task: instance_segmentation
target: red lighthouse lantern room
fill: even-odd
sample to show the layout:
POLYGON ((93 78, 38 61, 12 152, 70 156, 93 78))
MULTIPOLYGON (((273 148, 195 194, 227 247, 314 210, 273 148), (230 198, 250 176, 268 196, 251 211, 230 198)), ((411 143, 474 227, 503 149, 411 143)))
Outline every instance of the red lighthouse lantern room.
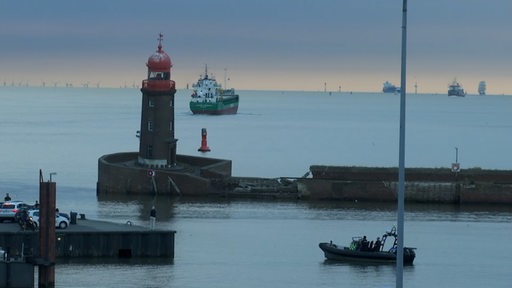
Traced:
POLYGON ((159 91, 170 90, 174 89, 174 81, 170 80, 171 78, 171 71, 172 63, 170 58, 167 53, 162 50, 162 45, 163 35, 159 33, 159 41, 158 50, 149 57, 147 62, 148 72, 147 79, 142 82, 142 89, 154 90, 159 91))

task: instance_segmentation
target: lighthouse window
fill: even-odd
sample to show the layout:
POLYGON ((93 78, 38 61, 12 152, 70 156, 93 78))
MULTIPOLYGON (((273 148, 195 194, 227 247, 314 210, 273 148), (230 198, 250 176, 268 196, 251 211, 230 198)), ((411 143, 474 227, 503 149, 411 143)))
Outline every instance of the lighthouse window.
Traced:
POLYGON ((173 100, 170 100, 170 107, 173 107, 173 100))
POLYGON ((153 80, 162 80, 163 78, 163 73, 161 72, 150 72, 149 78, 153 80))
POLYGON ((154 99, 153 98, 149 98, 148 101, 148 106, 150 107, 154 107, 155 106, 154 101, 154 99))
POLYGON ((153 121, 148 121, 148 131, 153 131, 153 121))
POLYGON ((173 123, 171 120, 170 125, 170 130, 172 133, 173 129, 173 123))
POLYGON ((153 149, 152 145, 148 145, 147 148, 147 153, 146 157, 149 158, 153 157, 153 149))

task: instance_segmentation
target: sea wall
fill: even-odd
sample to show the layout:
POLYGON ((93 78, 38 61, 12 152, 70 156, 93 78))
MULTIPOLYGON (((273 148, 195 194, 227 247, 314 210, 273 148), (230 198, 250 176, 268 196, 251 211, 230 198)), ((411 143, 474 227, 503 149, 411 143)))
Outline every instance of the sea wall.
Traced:
MULTIPOLYGON (((212 196, 246 198, 257 198, 354 201, 372 201, 387 202, 396 201, 398 188, 398 167, 366 167, 311 165, 310 170, 312 178, 283 178, 231 177, 232 162, 228 160, 181 155, 177 155, 178 165, 170 168, 144 167, 137 165, 136 160, 138 154, 134 152, 105 155, 98 160, 98 177, 97 192, 103 194, 152 194, 156 193, 174 196, 212 196), (148 170, 155 171, 154 176, 148 176, 148 170)), ((489 170, 477 168, 465 169, 455 172, 448 168, 405 168, 405 201, 422 203, 491 204, 512 204, 512 170, 489 170)))
MULTIPOLYGON (((461 170, 457 173, 452 172, 450 168, 407 168, 405 172, 405 186, 404 193, 405 201, 426 203, 491 204, 512 204, 512 171, 506 170, 485 170, 477 168, 461 170)), ((391 168, 327 166, 326 166, 315 165, 310 167, 313 178, 297 179, 298 194, 300 198, 320 200, 369 201, 396 201, 398 188, 398 168, 391 168)))
MULTIPOLYGON (((406 181, 417 182, 467 182, 465 183, 478 182, 512 184, 512 170, 496 170, 476 168, 462 169, 457 172, 453 172, 450 168, 405 168, 406 181)), ((339 166, 311 165, 310 170, 314 179, 330 179, 350 181, 396 181, 398 178, 398 167, 373 167, 351 166, 339 166)))
MULTIPOLYGON (((300 198, 315 200, 330 200, 378 202, 389 202, 397 200, 398 182, 372 181, 343 181, 319 179, 298 179, 298 194, 300 198)), ((459 202, 460 194, 457 190, 456 184, 452 183, 418 182, 409 182, 405 184, 405 201, 412 202, 439 203, 455 203, 459 202)))

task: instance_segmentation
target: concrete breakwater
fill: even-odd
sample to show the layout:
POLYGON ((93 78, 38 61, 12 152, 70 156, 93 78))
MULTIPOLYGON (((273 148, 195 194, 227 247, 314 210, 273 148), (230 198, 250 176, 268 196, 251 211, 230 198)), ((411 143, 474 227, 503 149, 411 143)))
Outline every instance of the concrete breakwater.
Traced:
MULTIPOLYGON (((398 188, 398 169, 393 167, 385 168, 366 167, 322 166, 316 165, 309 168, 313 178, 281 178, 271 179, 251 177, 230 177, 215 181, 215 193, 227 197, 261 198, 344 201, 391 202, 396 201, 398 188)), ((429 203, 475 204, 512 204, 512 171, 504 170, 485 170, 477 168, 463 170, 455 173, 448 168, 407 168, 406 172, 405 197, 406 202, 429 203)))
MULTIPOLYGON (((288 199, 354 201, 397 201, 398 168, 394 167, 330 166, 322 165, 311 165, 309 171, 312 177, 291 178, 287 177, 270 178, 248 177, 232 177, 230 160, 177 155, 178 165, 171 167, 142 167, 136 164, 136 152, 105 155, 99 159, 99 163, 97 193, 106 195, 141 194, 152 195, 156 193, 173 196, 217 196, 221 197, 288 199)), ((409 202, 438 203, 512 204, 512 170, 489 170, 477 168, 463 169, 455 173, 449 168, 406 168, 405 179, 405 200, 409 202)))
POLYGON ((156 193, 164 195, 185 196, 196 196, 207 195, 212 189, 212 183, 219 179, 225 179, 231 177, 231 168, 232 164, 230 160, 182 155, 176 155, 178 163, 176 165, 168 167, 152 166, 142 166, 137 163, 137 152, 125 152, 106 155, 99 158, 98 163, 98 171, 97 194, 121 195, 126 194, 145 194, 152 195, 156 193))
MULTIPOLYGON (((454 172, 449 168, 406 168, 405 175, 405 200, 409 202, 477 204, 512 204, 512 170, 487 170, 478 168, 466 169, 454 172)), ((314 165, 309 168, 314 178, 298 179, 298 195, 312 199, 322 199, 356 201, 396 201, 398 185, 398 168, 333 166, 314 165)))

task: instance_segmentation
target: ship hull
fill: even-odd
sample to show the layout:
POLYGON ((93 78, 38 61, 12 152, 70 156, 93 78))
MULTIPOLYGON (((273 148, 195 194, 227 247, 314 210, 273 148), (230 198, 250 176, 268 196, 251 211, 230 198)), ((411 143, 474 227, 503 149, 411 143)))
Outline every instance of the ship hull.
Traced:
MULTIPOLYGON (((331 243, 320 243, 319 246, 324 253, 326 259, 336 261, 344 261, 348 262, 357 261, 377 263, 396 263, 396 253, 391 252, 387 251, 367 251, 353 250, 348 247, 341 246, 331 243)), ((415 248, 404 247, 403 260, 403 265, 412 265, 416 255, 414 250, 415 248)))
POLYGON ((189 107, 193 114, 221 115, 236 114, 238 109, 239 98, 237 94, 236 96, 229 96, 215 102, 209 102, 205 100, 201 101, 190 101, 189 107))
POLYGON ((448 96, 454 96, 461 97, 465 97, 465 93, 464 92, 456 91, 448 91, 448 96))
POLYGON ((383 93, 399 93, 400 91, 400 89, 396 87, 390 87, 388 88, 383 88, 383 93))

